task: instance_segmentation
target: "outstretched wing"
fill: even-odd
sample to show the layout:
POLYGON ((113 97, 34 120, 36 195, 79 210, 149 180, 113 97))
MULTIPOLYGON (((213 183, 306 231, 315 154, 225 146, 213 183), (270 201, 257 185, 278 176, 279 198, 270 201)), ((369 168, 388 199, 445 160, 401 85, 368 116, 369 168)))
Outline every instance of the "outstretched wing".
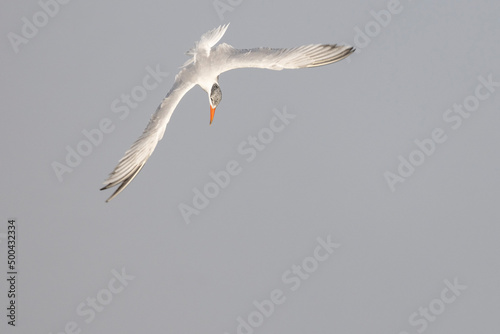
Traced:
POLYGON ((195 84, 183 82, 180 75, 177 75, 174 85, 151 118, 149 123, 142 134, 126 152, 124 156, 104 183, 105 185, 101 190, 107 189, 119 185, 115 192, 105 201, 108 202, 120 193, 134 178, 139 172, 153 152, 158 142, 163 136, 167 125, 174 110, 182 98, 195 84))
POLYGON ((283 49, 271 48, 236 49, 226 44, 222 44, 217 47, 215 52, 219 52, 218 56, 225 59, 222 66, 222 72, 240 68, 261 68, 275 70, 304 68, 321 66, 330 64, 341 60, 347 57, 356 50, 353 47, 324 44, 307 45, 294 48, 283 49))

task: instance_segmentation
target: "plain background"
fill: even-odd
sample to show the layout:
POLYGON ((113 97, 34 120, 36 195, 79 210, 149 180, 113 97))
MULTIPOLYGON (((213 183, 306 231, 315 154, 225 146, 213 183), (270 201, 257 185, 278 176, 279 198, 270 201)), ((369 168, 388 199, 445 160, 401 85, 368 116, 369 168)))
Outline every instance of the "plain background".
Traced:
MULTIPOLYGON (((480 75, 500 81, 499 57, 500 7, 495 1, 401 1, 402 10, 348 61, 320 68, 288 71, 241 70, 225 73, 219 80, 224 95, 211 127, 207 95, 197 86, 179 103, 162 140, 143 170, 122 194, 108 204, 104 202, 112 191, 98 192, 103 181, 144 127, 173 82, 174 75, 187 58, 184 54, 204 32, 225 23, 232 22, 222 41, 240 48, 264 46, 289 47, 312 43, 355 43, 356 31, 376 22, 370 12, 386 9, 389 1, 244 1, 219 17, 212 1, 114 1, 71 1, 16 54, 7 39, 8 32, 21 33, 24 15, 29 19, 41 9, 36 2, 3 2, 0 14, 1 46, 1 141, 0 232, 6 234, 8 217, 18 219, 18 325, 15 330, 6 325, 6 279, 0 279, 1 333, 60 333, 68 322, 76 322, 83 333, 236 333, 238 316, 245 318, 254 310, 253 300, 262 301, 275 289, 283 290, 286 300, 254 333, 415 333, 421 328, 409 325, 409 316, 439 297, 446 279, 468 286, 426 329, 425 333, 491 333, 497 331, 500 300, 499 188, 500 88, 454 131, 443 119, 444 112, 474 93, 480 75), (178 210, 179 203, 192 204, 194 190, 210 182, 209 172, 223 169, 231 159, 239 162, 243 171, 187 225, 178 210), (428 138, 434 128, 443 128, 448 139, 392 193, 383 175, 387 171, 396 172, 400 155, 407 158, 416 147, 413 140, 428 138), (51 165, 54 161, 65 163, 66 145, 74 148, 85 138, 81 131, 96 128, 103 118, 111 119, 116 128, 60 183, 51 165), (318 239, 329 236, 341 246, 294 292, 282 280, 283 273, 313 254, 318 239), (274 109, 285 108, 297 117, 250 163, 236 150, 240 144, 269 125, 274 109), (136 278, 87 324, 76 312, 77 306, 106 288, 114 270, 124 269, 136 278), (149 66, 171 74, 121 121, 112 111, 111 102, 141 84, 149 66)), ((6 276, 6 236, 0 233, 0 278, 6 276)))

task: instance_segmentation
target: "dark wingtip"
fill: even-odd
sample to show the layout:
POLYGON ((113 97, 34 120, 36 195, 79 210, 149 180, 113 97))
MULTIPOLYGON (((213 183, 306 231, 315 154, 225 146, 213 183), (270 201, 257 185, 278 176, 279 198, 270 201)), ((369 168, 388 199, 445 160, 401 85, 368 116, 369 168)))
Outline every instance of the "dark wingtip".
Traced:
MULTIPOLYGON (((109 198, 105 201, 106 203, 110 201, 120 193, 122 192, 124 188, 128 186, 128 185, 142 169, 145 163, 144 161, 143 163, 138 166, 127 178, 122 181, 120 185, 109 198)), ((102 190, 110 188, 116 185, 116 183, 111 183, 101 189, 102 190)))

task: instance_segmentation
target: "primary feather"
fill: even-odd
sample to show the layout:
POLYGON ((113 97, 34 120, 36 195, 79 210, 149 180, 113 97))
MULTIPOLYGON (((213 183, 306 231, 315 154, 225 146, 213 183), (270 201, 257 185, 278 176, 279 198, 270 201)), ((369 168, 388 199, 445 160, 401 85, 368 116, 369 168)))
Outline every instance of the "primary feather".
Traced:
POLYGON ((185 94, 196 85, 201 86, 209 95, 214 84, 218 82, 218 78, 221 73, 238 68, 262 68, 274 70, 292 69, 323 66, 344 59, 354 51, 353 47, 324 44, 307 45, 294 48, 280 49, 272 48, 237 49, 227 44, 216 45, 228 29, 228 24, 214 29, 204 34, 194 48, 186 52, 193 57, 186 62, 177 76, 173 86, 152 116, 147 126, 142 134, 125 153, 123 157, 104 183, 102 190, 118 186, 114 193, 105 201, 108 202, 119 194, 139 173, 153 152, 158 142, 163 136, 167 125, 176 107, 185 94))

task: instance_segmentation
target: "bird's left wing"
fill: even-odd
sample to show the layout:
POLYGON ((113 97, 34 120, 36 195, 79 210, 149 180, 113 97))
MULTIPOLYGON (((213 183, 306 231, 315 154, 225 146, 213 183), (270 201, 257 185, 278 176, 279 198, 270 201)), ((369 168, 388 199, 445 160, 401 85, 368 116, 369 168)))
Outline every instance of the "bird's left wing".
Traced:
POLYGON ((126 152, 124 156, 104 183, 105 185, 101 190, 107 189, 119 185, 115 192, 105 201, 108 202, 120 193, 134 178, 139 172, 153 152, 159 140, 161 140, 171 116, 176 107, 182 98, 195 84, 183 82, 180 75, 178 75, 173 87, 158 107, 156 111, 152 116, 149 123, 142 134, 126 152))
POLYGON ((265 48, 265 47, 249 49, 236 49, 227 44, 220 44, 215 50, 220 61, 221 72, 227 71, 240 68, 260 68, 273 70, 292 69, 315 67, 326 65, 336 62, 345 58, 355 51, 353 47, 333 44, 316 44, 300 46, 301 47, 278 49, 280 48, 265 48))

